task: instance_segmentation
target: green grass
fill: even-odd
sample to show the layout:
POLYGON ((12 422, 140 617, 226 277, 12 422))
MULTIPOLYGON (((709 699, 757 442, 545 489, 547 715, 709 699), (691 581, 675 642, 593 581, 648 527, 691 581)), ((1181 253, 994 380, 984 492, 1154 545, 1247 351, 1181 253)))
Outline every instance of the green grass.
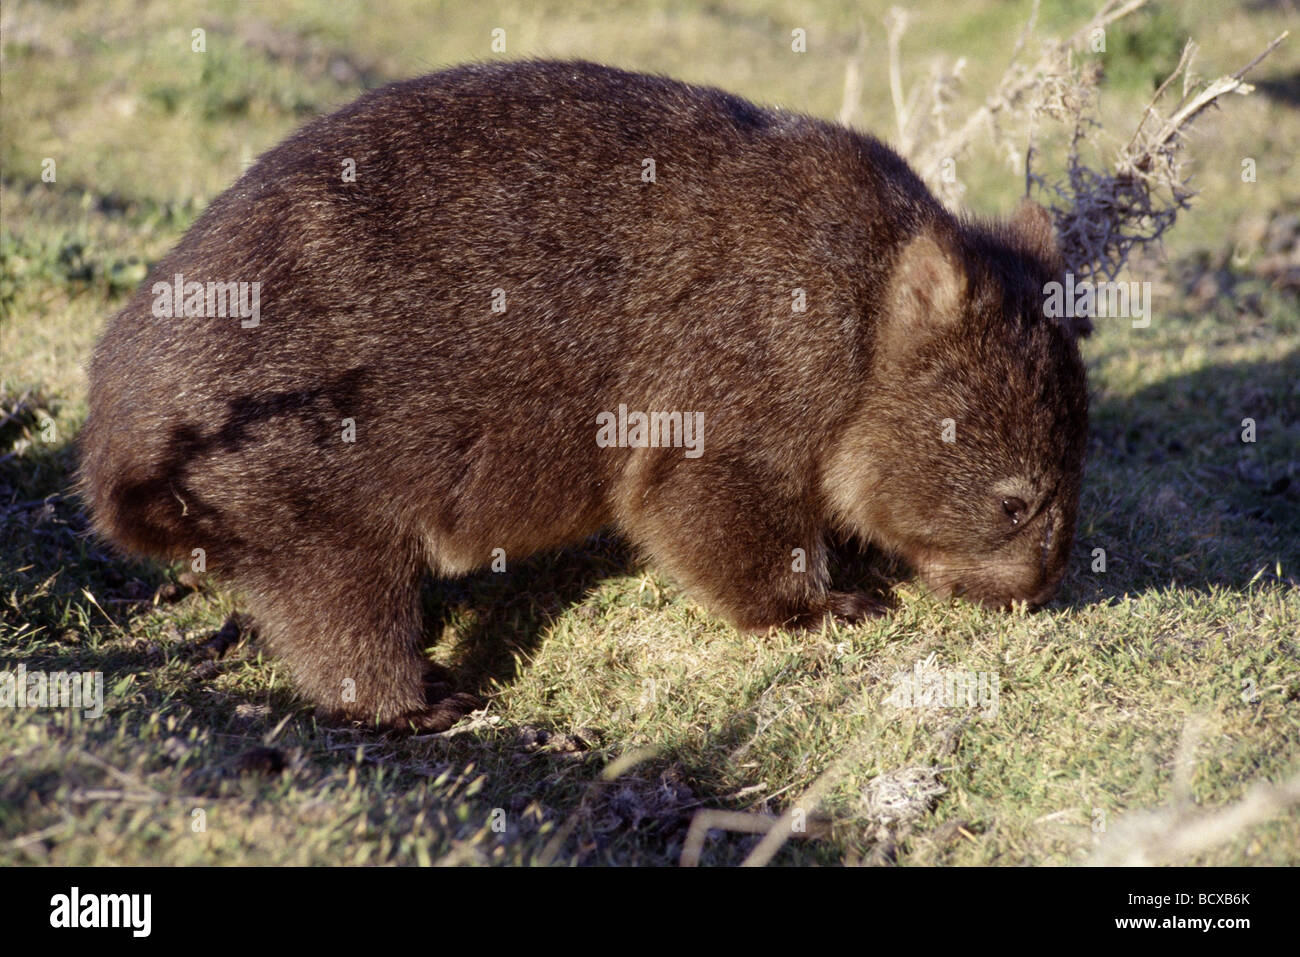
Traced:
MULTIPOLYGON (((1256 94, 1205 118, 1189 148, 1203 194, 1171 235, 1167 259, 1132 277, 1156 281, 1152 327, 1102 321, 1085 348, 1093 391, 1093 431, 1075 558, 1059 598, 1032 616, 931 600, 898 569, 844 555, 843 577, 871 569, 891 583, 899 607, 889 618, 810 635, 739 636, 608 537, 466 580, 428 583, 429 652, 492 699, 486 716, 446 737, 398 738, 321 726, 251 639, 211 662, 200 646, 238 606, 228 594, 201 592, 155 604, 154 593, 181 570, 117 557, 88 535, 83 508, 71 493, 75 435, 85 415, 85 360, 104 320, 250 156, 275 143, 306 116, 348 101, 366 86, 490 54, 490 29, 506 26, 510 55, 576 55, 721 85, 752 98, 833 117, 860 22, 869 35, 861 127, 892 131, 878 19, 887 3, 387 4, 195 4, 105 2, 98 5, 6 3, 0 153, 0 670, 102 670, 108 702, 100 720, 58 710, 0 710, 0 863, 676 863, 692 814, 706 808, 780 815, 833 767, 810 837, 785 844, 776 863, 1063 864, 1087 860, 1098 838, 1093 824, 1169 803, 1183 730, 1195 719, 1204 729, 1191 756, 1190 798, 1205 809, 1231 804, 1259 780, 1279 781, 1300 771, 1300 310, 1294 289, 1261 278, 1259 247, 1234 262, 1226 255, 1255 222, 1300 212, 1300 186, 1289 173, 1300 134, 1296 105, 1256 94), (886 704, 894 675, 933 655, 936 666, 999 676, 997 716, 942 709, 899 711, 886 704), (889 773, 916 766, 934 769, 944 790, 892 823, 872 815, 862 798, 889 773), (602 768, 628 755, 637 759, 613 781, 601 782, 602 768), (1240 183, 1240 157, 1258 158, 1259 182, 1240 183), (789 53, 789 31, 808 29, 809 54, 789 53), (193 27, 207 30, 207 55, 188 50, 193 27), (57 182, 40 180, 42 158, 57 160, 57 182), (1257 422, 1257 442, 1240 441, 1242 419, 1257 422), (273 747, 283 768, 248 753, 273 747), (1218 276, 1220 295, 1206 295, 1197 283, 1218 276), (1095 548, 1106 550, 1106 571, 1092 571, 1095 548)), ((1281 7, 1186 3, 1150 13, 1110 38, 1103 112, 1123 130, 1188 33, 1202 41, 1202 74, 1238 67, 1285 25, 1281 7)), ((968 56, 972 88, 997 75, 1029 5, 982 0, 959 7, 924 3, 903 47, 909 76, 922 76, 931 52, 968 56)), ((1300 813, 1293 809, 1192 858, 1204 864, 1300 863, 1300 813)), ((1021 186, 1001 157, 976 153, 966 173, 973 208, 1004 211, 1021 186)), ((704 864, 739 864, 758 838, 718 832, 705 843, 704 864)), ((1077 22, 1089 5, 1076 0, 1043 10, 1051 28, 1077 22)), ((1284 46, 1259 77, 1294 77, 1300 57, 1284 46)))

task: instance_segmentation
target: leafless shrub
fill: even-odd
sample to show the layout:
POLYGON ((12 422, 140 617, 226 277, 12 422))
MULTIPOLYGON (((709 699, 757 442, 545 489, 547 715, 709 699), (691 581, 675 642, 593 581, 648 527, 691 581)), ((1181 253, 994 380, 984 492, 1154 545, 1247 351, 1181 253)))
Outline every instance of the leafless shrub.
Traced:
POLYGON ((1178 65, 1153 96, 1127 142, 1117 148, 1097 119, 1097 96, 1101 75, 1100 61, 1082 54, 1109 26, 1146 5, 1149 0, 1106 0, 1089 22, 1066 39, 1034 39, 1039 4, 1015 44, 1006 71, 983 102, 965 110, 965 120, 955 123, 965 61, 937 60, 926 79, 903 91, 899 47, 911 15, 896 7, 885 17, 891 94, 897 123, 897 145, 946 203, 955 204, 965 191, 955 173, 957 161, 969 152, 981 131, 988 133, 995 147, 1024 169, 1027 196, 1035 190, 1054 218, 1067 268, 1081 278, 1116 278, 1135 249, 1159 241, 1194 195, 1182 164, 1182 150, 1190 123, 1225 94, 1252 92, 1244 77, 1288 35, 1285 31, 1242 69, 1207 83, 1196 80, 1191 69, 1198 46, 1189 40, 1178 65), (1070 143, 1063 179, 1051 179, 1033 169, 1035 147, 1044 121, 1065 127, 1070 143), (1181 77, 1182 97, 1170 107, 1165 101, 1170 90, 1181 77), (1039 51, 1036 59, 1027 55, 1032 45, 1039 51))

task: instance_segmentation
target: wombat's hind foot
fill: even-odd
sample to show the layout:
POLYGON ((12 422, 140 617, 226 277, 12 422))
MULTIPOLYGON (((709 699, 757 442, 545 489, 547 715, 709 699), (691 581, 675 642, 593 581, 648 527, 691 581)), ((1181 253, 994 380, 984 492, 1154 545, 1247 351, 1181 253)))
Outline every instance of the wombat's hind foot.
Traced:
POLYGON ((376 727, 405 727, 416 717, 425 725, 442 723, 462 702, 433 708, 450 694, 450 687, 428 692, 430 664, 419 651, 422 633, 419 594, 421 567, 414 551, 392 543, 382 545, 353 540, 349 545, 306 541, 291 549, 281 549, 272 560, 246 563, 239 576, 251 613, 272 652, 288 663, 298 691, 317 705, 319 714, 328 721, 357 722, 376 727))

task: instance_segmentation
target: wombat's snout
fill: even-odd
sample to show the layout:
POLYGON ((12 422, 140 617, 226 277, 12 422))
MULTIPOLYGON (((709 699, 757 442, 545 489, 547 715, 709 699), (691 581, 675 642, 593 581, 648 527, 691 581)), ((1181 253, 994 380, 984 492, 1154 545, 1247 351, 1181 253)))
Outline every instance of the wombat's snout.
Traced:
POLYGON ((1073 524, 1054 503, 1042 512, 1038 518, 1025 532, 1001 549, 981 555, 928 555, 917 563, 920 576, 930 590, 941 597, 957 597, 992 608, 1006 609, 1014 602, 1025 602, 1031 609, 1043 605, 1055 595, 1063 578, 1073 537, 1073 524))
POLYGON ((1018 601, 1026 603, 1031 608, 1037 608, 1051 599, 1056 592, 1063 577, 1063 570, 1049 576, 1042 574, 1039 568, 1016 563, 1001 562, 996 559, 987 559, 960 570, 938 562, 930 564, 920 575, 929 589, 939 596, 959 598, 977 603, 990 608, 1005 610, 1018 601))

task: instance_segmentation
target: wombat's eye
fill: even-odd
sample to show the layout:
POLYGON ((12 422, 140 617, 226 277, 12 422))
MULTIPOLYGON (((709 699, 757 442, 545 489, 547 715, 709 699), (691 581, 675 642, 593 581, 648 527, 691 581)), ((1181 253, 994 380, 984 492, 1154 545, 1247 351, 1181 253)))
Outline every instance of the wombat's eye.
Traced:
POLYGON ((1007 516, 1011 519, 1012 524, 1019 524, 1021 520, 1025 517, 1028 507, 1024 501, 1017 497, 1008 497, 1003 499, 1002 503, 1002 507, 1007 516))

